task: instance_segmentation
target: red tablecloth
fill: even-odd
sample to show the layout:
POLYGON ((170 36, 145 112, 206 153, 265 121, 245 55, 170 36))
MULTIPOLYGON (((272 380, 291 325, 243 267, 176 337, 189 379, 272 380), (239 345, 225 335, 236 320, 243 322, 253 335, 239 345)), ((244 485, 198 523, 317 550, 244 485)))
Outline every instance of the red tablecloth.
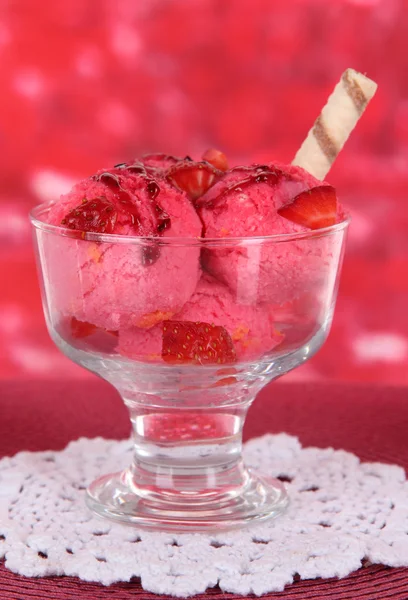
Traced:
MULTIPOLYGON (((270 386, 261 393, 250 412, 246 428, 246 438, 269 432, 285 431, 298 436, 303 444, 325 447, 330 445, 352 451, 363 459, 395 463, 408 469, 408 389, 358 386, 293 385, 277 383, 270 386)), ((120 438, 130 433, 126 411, 115 391, 102 382, 72 383, 67 381, 59 383, 0 382, 0 456, 11 454, 23 449, 30 450, 61 449, 67 442, 80 436, 100 436, 120 438)), ((269 599, 312 599, 353 600, 408 599, 408 568, 392 569, 379 566, 368 566, 342 580, 317 580, 296 582, 281 593, 273 593, 262 597, 269 599)), ((159 597, 143 591, 138 581, 127 584, 116 584, 107 588, 68 577, 59 578, 31 579, 12 574, 0 564, 0 600, 75 599, 146 600, 171 598, 167 596, 159 597)), ((217 588, 196 597, 228 600, 243 598, 232 594, 224 594, 217 588)))

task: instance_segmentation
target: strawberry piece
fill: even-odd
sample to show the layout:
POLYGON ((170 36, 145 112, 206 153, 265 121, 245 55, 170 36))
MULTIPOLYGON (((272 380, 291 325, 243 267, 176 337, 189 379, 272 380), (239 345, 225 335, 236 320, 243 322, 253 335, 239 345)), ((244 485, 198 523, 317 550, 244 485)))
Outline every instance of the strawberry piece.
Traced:
POLYGON ((100 197, 90 200, 84 200, 81 204, 72 210, 62 219, 61 224, 70 229, 77 230, 84 232, 109 233, 113 233, 117 218, 117 211, 114 205, 104 197, 100 197))
POLYGON ((98 332, 103 332, 104 334, 108 334, 115 337, 118 337, 118 333, 117 331, 102 329, 93 324, 86 321, 81 321, 75 318, 76 317, 71 317, 69 324, 69 328, 71 337, 78 339, 88 337, 98 332))
POLYGON ((225 328, 202 322, 178 321, 169 320, 163 322, 163 334, 162 357, 165 362, 176 364, 193 364, 197 365, 226 364, 236 362, 236 355, 233 342, 229 334, 225 328))
POLYGON ((74 317, 72 317, 70 323, 70 333, 73 338, 84 338, 89 336, 93 334, 98 329, 95 325, 91 323, 78 320, 74 317))
POLYGON ((218 150, 214 149, 208 149, 201 158, 211 164, 216 168, 222 171, 227 171, 229 167, 228 162, 226 155, 222 152, 218 150))
POLYGON ((193 201, 202 196, 222 175, 222 171, 215 168, 207 162, 197 162, 183 161, 183 162, 171 168, 167 176, 168 180, 182 190, 186 192, 193 201))
POLYGON ((62 320, 57 326, 57 330, 60 336, 72 346, 79 349, 86 350, 93 350, 104 353, 111 353, 115 351, 117 345, 118 331, 113 331, 98 327, 90 322, 77 320, 74 316, 62 320))
POLYGON ((96 350, 96 351, 110 354, 115 351, 118 341, 119 331, 111 331, 95 325, 86 321, 80 321, 75 317, 69 317, 58 322, 57 330, 61 337, 72 346, 81 350, 96 350))
POLYGON ((326 185, 322 185, 303 192, 299 194, 289 203, 285 205, 278 210, 279 215, 293 222, 313 230, 334 225, 337 220, 337 199, 335 190, 332 186, 326 185))

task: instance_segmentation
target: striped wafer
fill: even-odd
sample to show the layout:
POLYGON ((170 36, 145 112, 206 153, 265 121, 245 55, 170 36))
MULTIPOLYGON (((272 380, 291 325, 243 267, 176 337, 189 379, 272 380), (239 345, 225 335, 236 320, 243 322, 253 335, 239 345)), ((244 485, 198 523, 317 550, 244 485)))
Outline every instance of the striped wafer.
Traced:
POLYGON ((366 76, 350 68, 343 73, 340 80, 296 155, 292 164, 302 167, 322 181, 330 169, 339 152, 343 147, 369 102, 376 92, 377 84, 366 76))

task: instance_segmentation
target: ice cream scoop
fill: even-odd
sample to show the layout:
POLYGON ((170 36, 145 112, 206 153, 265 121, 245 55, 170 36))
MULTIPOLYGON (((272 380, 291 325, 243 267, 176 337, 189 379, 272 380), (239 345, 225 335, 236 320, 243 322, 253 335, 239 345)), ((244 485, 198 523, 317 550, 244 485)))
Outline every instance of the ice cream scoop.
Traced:
MULTIPOLYGON (((267 165, 254 165, 247 167, 235 167, 198 200, 198 210, 204 225, 205 236, 209 238, 266 237, 276 235, 298 234, 315 228, 315 224, 332 225, 343 216, 333 188, 327 184, 323 184, 301 168, 271 163, 267 165), (290 206, 292 212, 287 219, 281 211, 288 211, 290 206), (298 202, 303 205, 299 211, 298 202)), ((285 303, 294 299, 305 284, 316 285, 316 281, 324 277, 321 257, 329 250, 326 240, 321 240, 317 237, 315 243, 304 244, 301 238, 288 239, 286 244, 247 247, 213 248, 203 253, 203 268, 230 287, 239 304, 263 303, 285 303)))
POLYGON ((198 248, 169 248, 159 243, 167 237, 197 238, 201 236, 202 224, 187 195, 162 178, 154 178, 138 160, 109 170, 99 171, 96 175, 77 184, 72 191, 51 207, 48 214, 48 223, 66 226, 73 237, 68 248, 65 241, 60 253, 54 243, 49 268, 55 271, 54 278, 60 282, 55 291, 61 296, 59 304, 71 316, 109 330, 117 330, 120 326, 133 324, 142 327, 150 327, 178 312, 193 293, 200 275, 199 252, 198 248), (106 243, 101 246, 92 237, 94 233, 111 234, 136 237, 133 244, 106 243), (136 238, 149 238, 150 243, 141 245, 136 238))

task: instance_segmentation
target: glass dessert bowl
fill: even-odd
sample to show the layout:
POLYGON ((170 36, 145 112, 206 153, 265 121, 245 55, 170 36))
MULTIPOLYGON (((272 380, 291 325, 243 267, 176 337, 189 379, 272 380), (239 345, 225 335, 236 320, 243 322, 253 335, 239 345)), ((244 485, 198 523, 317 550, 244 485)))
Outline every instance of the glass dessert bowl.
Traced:
POLYGON ((87 505, 98 514, 125 523, 161 530, 195 531, 228 529, 282 514, 289 501, 283 483, 245 468, 242 458, 242 430, 249 407, 262 387, 309 359, 324 344, 332 319, 348 222, 347 218, 333 225, 314 230, 260 237, 222 238, 142 237, 74 231, 48 223, 49 207, 42 205, 32 210, 31 219, 34 230, 46 321, 51 337, 62 352, 77 363, 104 378, 117 389, 129 411, 134 437, 134 462, 121 473, 108 474, 91 483, 87 491, 87 505))

